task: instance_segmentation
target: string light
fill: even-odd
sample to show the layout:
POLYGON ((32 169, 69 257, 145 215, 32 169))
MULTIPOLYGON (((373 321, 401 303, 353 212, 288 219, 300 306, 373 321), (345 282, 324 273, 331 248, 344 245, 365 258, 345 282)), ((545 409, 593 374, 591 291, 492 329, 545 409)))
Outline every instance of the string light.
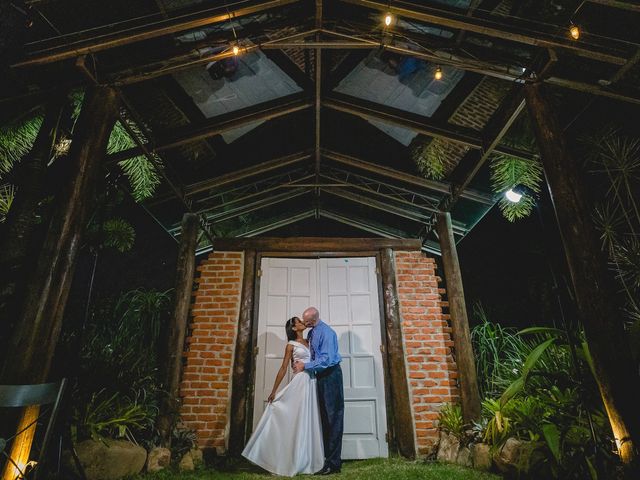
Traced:
POLYGON ((393 15, 392 17, 391 13, 387 13, 384 18, 384 23, 386 27, 389 27, 391 24, 393 20, 393 15))
POLYGON ((236 56, 238 55, 240 50, 238 45, 234 45, 232 48, 233 55, 236 56))
POLYGON ((440 66, 438 66, 435 71, 434 76, 435 80, 441 80, 443 76, 443 74, 442 70, 440 66))
POLYGON ((580 29, 577 25, 573 24, 572 23, 569 29, 570 36, 575 40, 578 40, 580 37, 581 33, 580 29))

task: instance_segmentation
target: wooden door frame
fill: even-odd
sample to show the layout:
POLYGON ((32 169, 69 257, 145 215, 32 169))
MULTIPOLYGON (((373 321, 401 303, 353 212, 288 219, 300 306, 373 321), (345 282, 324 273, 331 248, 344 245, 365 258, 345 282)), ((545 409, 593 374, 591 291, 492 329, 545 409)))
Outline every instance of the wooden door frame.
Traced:
MULTIPOLYGON (((233 375, 231 398, 243 408, 233 414, 236 418, 230 420, 228 451, 233 455, 239 455, 247 441, 252 430, 255 389, 257 334, 261 280, 260 269, 263 258, 316 258, 375 257, 378 285, 378 302, 380 313, 381 343, 384 351, 382 356, 389 453, 399 453, 411 458, 415 458, 415 426, 411 421, 411 436, 405 435, 399 438, 394 423, 394 418, 412 418, 406 363, 402 361, 393 371, 390 367, 390 355, 401 353, 404 359, 404 351, 396 345, 393 353, 389 349, 388 338, 400 333, 399 318, 387 318, 383 285, 389 284, 391 279, 382 277, 381 256, 386 249, 405 251, 421 251, 421 241, 412 239, 350 238, 260 238, 216 239, 215 251, 244 251, 244 257, 250 256, 255 260, 249 278, 243 270, 241 306, 248 303, 248 296, 252 296, 251 315, 239 313, 238 332, 245 331, 243 338, 250 338, 250 348, 236 340, 233 371, 241 371, 243 376, 233 375), (398 390, 404 390, 404 395, 398 395, 398 390), (251 331, 250 335, 246 335, 247 329, 251 331)), ((396 299, 398 292, 392 292, 396 299)), ((395 269, 391 274, 395 277, 395 269)))

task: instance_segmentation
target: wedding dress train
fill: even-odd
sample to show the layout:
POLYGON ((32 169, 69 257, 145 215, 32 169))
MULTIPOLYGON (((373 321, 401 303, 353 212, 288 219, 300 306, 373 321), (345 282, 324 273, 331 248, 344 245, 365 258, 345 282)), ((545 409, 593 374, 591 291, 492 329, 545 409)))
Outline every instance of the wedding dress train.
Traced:
MULTIPOLYGON (((277 394, 273 402, 267 405, 262 416, 242 454, 246 458, 270 472, 284 476, 293 476, 299 473, 313 473, 321 469, 324 463, 324 456, 322 434, 316 386, 316 379, 311 377, 306 371, 294 375, 290 383, 277 394)), ((293 354, 294 361, 309 362, 310 352, 306 346, 295 341, 288 341, 294 347, 293 354)))

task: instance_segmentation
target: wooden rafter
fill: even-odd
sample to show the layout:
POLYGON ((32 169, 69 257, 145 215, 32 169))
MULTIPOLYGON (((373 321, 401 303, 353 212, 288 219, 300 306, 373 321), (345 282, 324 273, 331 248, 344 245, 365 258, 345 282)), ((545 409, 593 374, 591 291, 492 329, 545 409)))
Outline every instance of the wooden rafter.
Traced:
MULTIPOLYGON (((399 109, 378 104, 347 95, 335 93, 323 100, 323 105, 329 108, 365 118, 379 120, 394 125, 403 127, 431 137, 441 138, 465 145, 475 149, 483 148, 483 139, 478 132, 470 128, 457 126, 444 122, 434 121, 427 117, 407 112, 399 109)), ((499 146, 495 151, 527 160, 535 159, 534 154, 518 149, 499 146)))
POLYGON ((512 20, 509 24, 494 18, 483 18, 467 16, 463 13, 401 1, 391 3, 377 0, 343 0, 341 1, 382 12, 389 12, 403 18, 407 18, 452 29, 466 31, 528 45, 545 48, 561 49, 569 53, 599 61, 622 66, 627 61, 628 53, 628 43, 611 40, 605 44, 588 43, 582 40, 574 41, 548 29, 543 30, 539 25, 534 26, 529 22, 512 20))
POLYGON ((27 58, 15 64, 14 66, 28 66, 41 65, 77 57, 84 54, 92 54, 112 48, 206 26, 227 21, 231 19, 249 15, 295 3, 300 0, 268 0, 259 2, 252 2, 248 5, 231 11, 224 5, 219 5, 215 7, 201 10, 194 13, 150 22, 140 26, 128 26, 125 21, 119 30, 110 25, 90 31, 90 36, 73 39, 67 36, 57 44, 46 46, 47 41, 40 41, 27 44, 25 48, 29 53, 27 58))
MULTIPOLYGON (((362 170, 396 181, 424 189, 445 194, 449 193, 451 189, 450 184, 446 182, 431 180, 421 177, 405 173, 394 169, 369 162, 333 151, 324 151, 323 156, 327 159, 349 167, 362 170)), ((465 189, 461 194, 463 198, 487 205, 493 205, 495 202, 492 195, 481 192, 471 189, 465 189)))
MULTIPOLYGON (((159 152, 212 137, 227 131, 235 129, 256 121, 264 121, 276 118, 295 112, 309 108, 313 105, 313 101, 300 94, 294 94, 269 102, 263 103, 227 114, 215 117, 200 125, 191 125, 178 131, 172 135, 154 145, 147 144, 146 148, 151 152, 159 152)), ((137 156, 143 153, 141 147, 135 147, 130 149, 110 155, 108 161, 118 161, 137 156)))

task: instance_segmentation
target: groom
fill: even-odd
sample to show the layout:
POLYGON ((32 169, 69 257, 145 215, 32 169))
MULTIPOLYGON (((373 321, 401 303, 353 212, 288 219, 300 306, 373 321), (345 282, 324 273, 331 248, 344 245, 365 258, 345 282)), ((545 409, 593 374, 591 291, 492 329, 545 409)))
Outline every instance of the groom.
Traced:
POLYGON ((303 321, 307 327, 311 328, 308 337, 311 354, 311 361, 307 363, 298 361, 294 365, 294 371, 299 372, 305 370, 316 376, 321 420, 322 425, 325 460, 324 467, 315 474, 322 475, 327 475, 341 472, 341 457, 344 409, 343 377, 340 365, 341 357, 338 351, 338 339, 335 331, 319 319, 319 311, 313 307, 309 307, 303 313, 303 321))

